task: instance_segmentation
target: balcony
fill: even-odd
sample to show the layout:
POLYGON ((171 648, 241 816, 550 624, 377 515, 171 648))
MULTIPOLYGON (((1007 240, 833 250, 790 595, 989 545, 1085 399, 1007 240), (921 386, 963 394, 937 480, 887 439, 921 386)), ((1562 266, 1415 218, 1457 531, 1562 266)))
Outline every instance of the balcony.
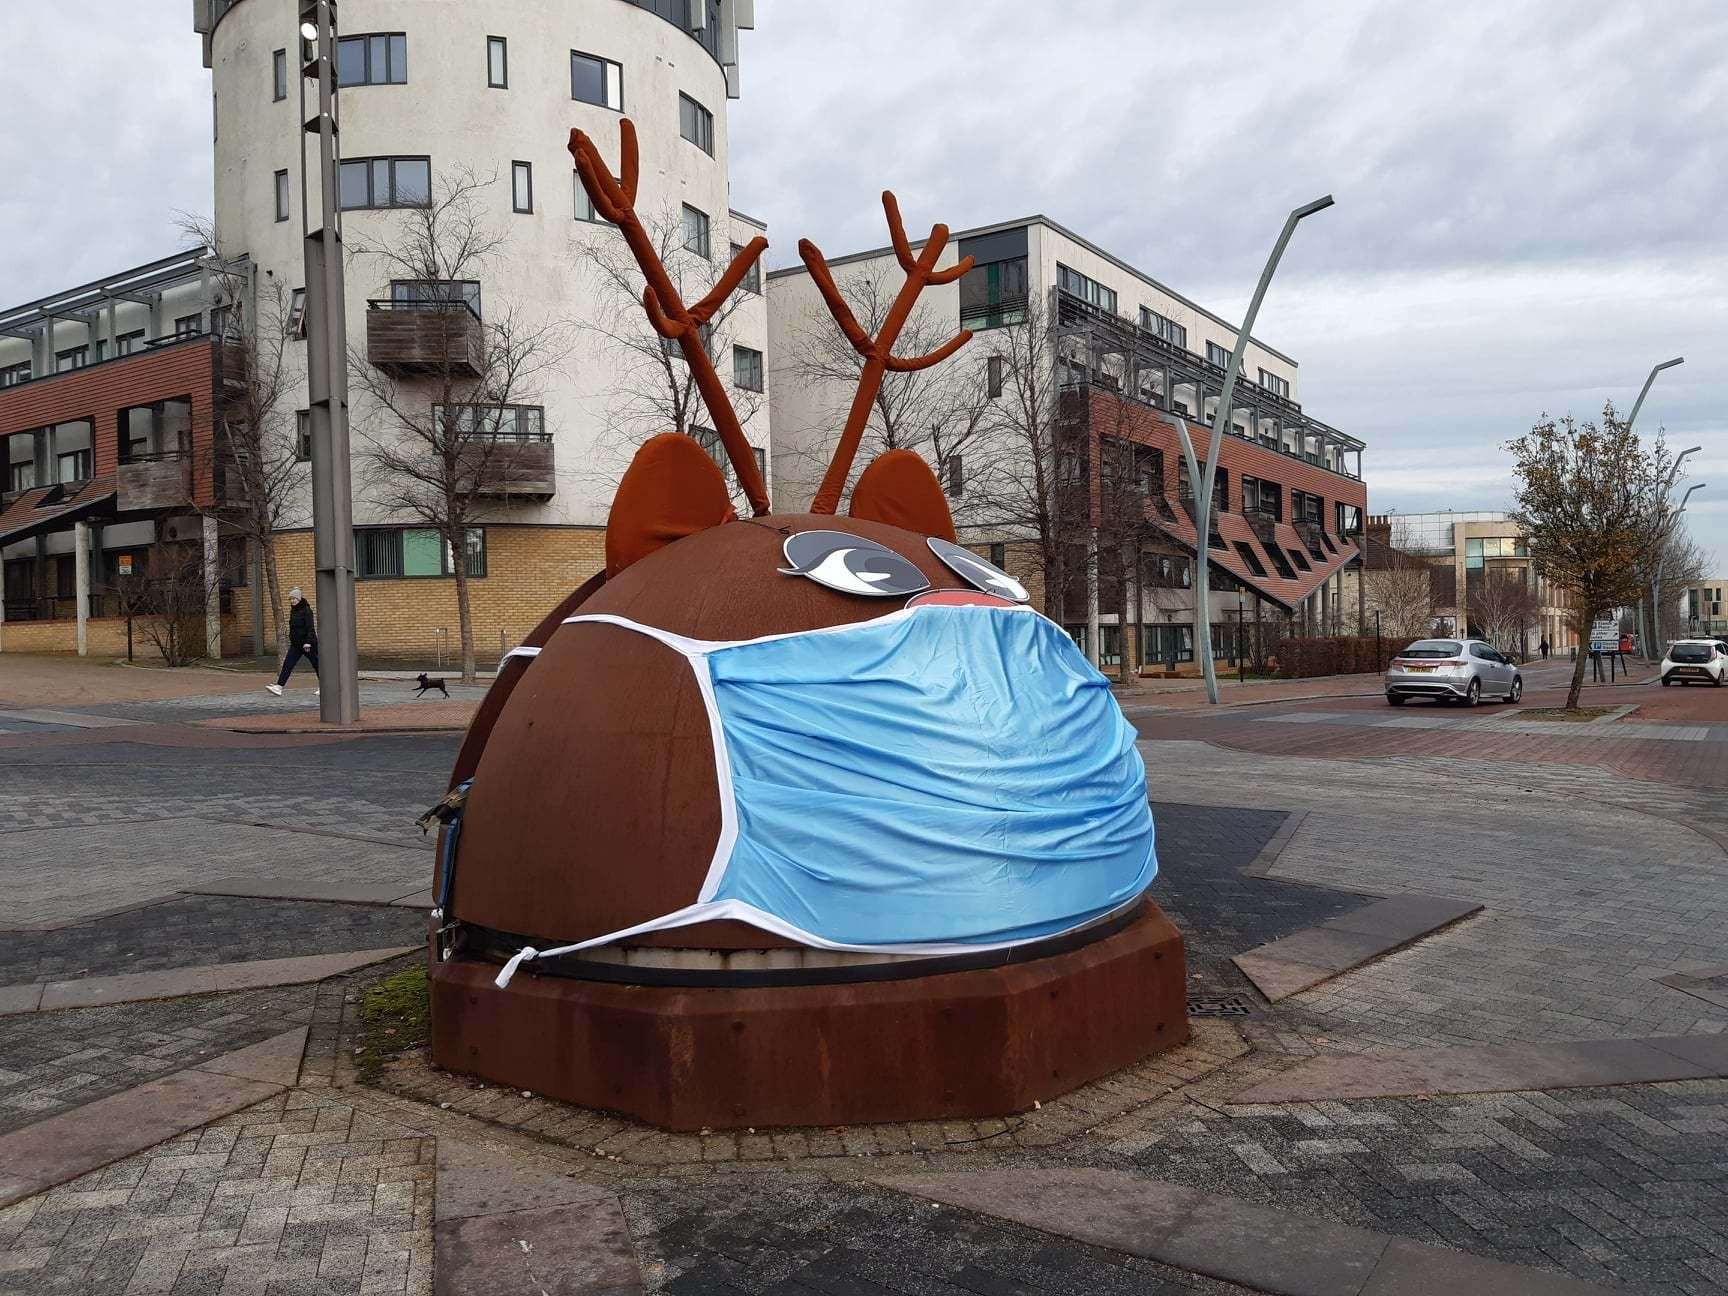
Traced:
POLYGON ((479 378, 485 370, 483 331, 480 315, 464 301, 413 301, 369 300, 367 318, 367 360, 379 369, 405 376, 438 374, 461 378, 479 378))
POLYGON ((166 453, 139 455, 117 466, 117 507, 123 512, 158 510, 190 507, 192 503, 191 457, 183 452, 171 451, 166 453))
POLYGON ((491 498, 530 500, 549 500, 556 492, 555 448, 551 435, 542 433, 537 435, 471 436, 464 439, 461 460, 465 472, 472 474, 476 493, 491 498))

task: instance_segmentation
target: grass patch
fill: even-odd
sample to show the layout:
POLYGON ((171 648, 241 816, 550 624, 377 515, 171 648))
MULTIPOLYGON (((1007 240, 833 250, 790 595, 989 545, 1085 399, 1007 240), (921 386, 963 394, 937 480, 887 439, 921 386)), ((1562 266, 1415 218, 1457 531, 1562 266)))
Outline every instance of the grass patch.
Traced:
POLYGON ((1583 707, 1573 710, 1562 708, 1535 708, 1520 710, 1515 718, 1543 721, 1572 722, 1586 722, 1612 714, 1615 708, 1601 707, 1583 707))
POLYGON ((360 1007, 360 1033, 354 1061, 361 1083, 376 1084, 386 1063, 399 1054, 428 1043, 430 1035, 429 991, 425 966, 416 966, 374 983, 363 992, 360 1007))

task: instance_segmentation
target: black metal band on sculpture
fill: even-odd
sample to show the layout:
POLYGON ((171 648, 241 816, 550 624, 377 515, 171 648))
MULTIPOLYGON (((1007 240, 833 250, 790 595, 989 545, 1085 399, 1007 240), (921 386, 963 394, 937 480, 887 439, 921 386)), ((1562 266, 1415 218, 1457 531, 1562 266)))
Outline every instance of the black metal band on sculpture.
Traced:
MULTIPOLYGON (((1143 898, 1112 916, 1080 929, 1027 944, 973 953, 821 967, 724 970, 649 967, 598 962, 575 954, 544 958, 523 965, 522 973, 604 983, 701 988, 763 988, 884 982, 1027 963, 1079 949, 1123 930, 1140 915, 1145 905, 1143 898)), ((501 964, 533 939, 461 923, 456 955, 501 964)))

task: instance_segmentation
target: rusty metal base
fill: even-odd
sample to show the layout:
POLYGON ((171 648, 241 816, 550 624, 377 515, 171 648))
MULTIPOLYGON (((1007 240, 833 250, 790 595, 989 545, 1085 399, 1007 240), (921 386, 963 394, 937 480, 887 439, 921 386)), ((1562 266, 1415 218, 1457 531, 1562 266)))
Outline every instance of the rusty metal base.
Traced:
POLYGON ((521 974, 503 991, 491 984, 496 966, 458 958, 430 970, 434 1064, 584 1106, 614 1110, 671 1130, 995 1117, 1027 1109, 1187 1039, 1183 938, 1158 908, 1149 904, 1142 917, 1107 938, 1069 952, 1022 964, 900 980, 831 985, 722 989, 627 985, 521 974))

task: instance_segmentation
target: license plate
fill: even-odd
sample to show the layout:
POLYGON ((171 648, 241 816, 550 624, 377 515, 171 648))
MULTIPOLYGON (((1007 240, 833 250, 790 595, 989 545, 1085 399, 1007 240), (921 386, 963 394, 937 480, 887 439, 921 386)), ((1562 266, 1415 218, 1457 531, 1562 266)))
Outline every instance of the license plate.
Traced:
POLYGON ((1419 665, 1413 665, 1403 668, 1410 673, 1420 673, 1431 672, 1437 669, 1433 666, 1419 665))

